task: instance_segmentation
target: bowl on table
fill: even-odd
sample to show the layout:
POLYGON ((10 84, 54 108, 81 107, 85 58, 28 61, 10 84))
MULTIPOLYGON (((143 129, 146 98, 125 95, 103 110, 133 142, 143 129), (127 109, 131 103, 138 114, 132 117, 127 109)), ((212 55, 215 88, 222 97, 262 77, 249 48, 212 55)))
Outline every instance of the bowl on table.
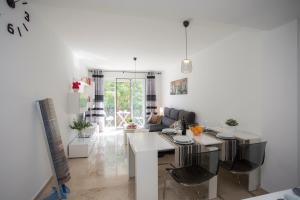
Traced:
POLYGON ((190 126, 190 129, 194 136, 200 136, 204 131, 205 127, 201 125, 197 124, 194 124, 190 126))

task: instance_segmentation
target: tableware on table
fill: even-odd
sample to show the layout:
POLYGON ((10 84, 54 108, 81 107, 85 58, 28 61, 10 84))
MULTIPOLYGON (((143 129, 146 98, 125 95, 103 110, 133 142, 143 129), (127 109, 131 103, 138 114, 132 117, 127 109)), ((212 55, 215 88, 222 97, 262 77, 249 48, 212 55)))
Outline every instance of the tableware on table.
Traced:
POLYGON ((166 129, 162 129, 162 133, 167 134, 177 134, 178 132, 178 130, 171 128, 164 128, 166 129))
POLYGON ((300 197, 293 194, 285 194, 284 197, 285 200, 299 200, 300 198, 300 197))
POLYGON ((191 124, 190 129, 192 132, 194 136, 198 136, 201 135, 204 131, 204 126, 197 124, 193 125, 192 126, 191 124))
POLYGON ((174 136, 173 139, 175 143, 182 144, 190 144, 194 143, 193 137, 192 139, 190 136, 178 135, 179 136, 174 136))
POLYGON ((193 141, 184 143, 185 142, 181 142, 175 141, 173 142, 180 145, 190 145, 194 143, 193 141))
POLYGON ((234 139, 235 137, 233 133, 227 132, 221 132, 217 134, 216 137, 222 139, 234 139))
POLYGON ((298 187, 292 189, 293 193, 299 197, 300 197, 300 188, 296 188, 298 187))

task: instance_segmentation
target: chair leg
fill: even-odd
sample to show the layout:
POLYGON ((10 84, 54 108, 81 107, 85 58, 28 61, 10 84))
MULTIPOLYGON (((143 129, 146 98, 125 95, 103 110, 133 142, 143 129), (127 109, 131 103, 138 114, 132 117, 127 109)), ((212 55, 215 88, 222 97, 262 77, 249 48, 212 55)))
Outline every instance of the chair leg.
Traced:
POLYGON ((237 173, 236 177, 237 175, 238 184, 241 185, 240 177, 237 173))

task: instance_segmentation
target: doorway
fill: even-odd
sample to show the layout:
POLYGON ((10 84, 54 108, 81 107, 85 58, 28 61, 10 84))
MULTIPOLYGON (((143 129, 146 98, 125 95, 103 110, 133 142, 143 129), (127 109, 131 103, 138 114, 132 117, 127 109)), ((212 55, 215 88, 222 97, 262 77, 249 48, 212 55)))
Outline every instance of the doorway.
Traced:
POLYGON ((123 128, 129 121, 133 121, 139 127, 143 127, 145 123, 145 88, 146 83, 145 79, 139 78, 135 79, 127 78, 117 78, 115 79, 108 79, 104 80, 104 99, 105 121, 105 127, 110 128, 123 128))

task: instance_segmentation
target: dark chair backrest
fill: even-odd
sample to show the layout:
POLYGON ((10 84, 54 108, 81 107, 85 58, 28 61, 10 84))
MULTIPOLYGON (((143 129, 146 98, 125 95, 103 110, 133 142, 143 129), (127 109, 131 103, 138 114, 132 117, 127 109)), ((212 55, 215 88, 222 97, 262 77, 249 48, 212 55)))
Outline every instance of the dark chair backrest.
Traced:
POLYGON ((219 166, 219 149, 215 150, 197 153, 186 154, 185 159, 185 166, 190 166, 199 167, 203 168, 208 171, 212 174, 216 175, 218 174, 219 166))
POLYGON ((238 166, 242 164, 240 163, 246 164, 248 165, 247 170, 247 171, 251 171, 261 166, 264 162, 265 154, 266 142, 258 142, 260 143, 246 144, 240 144, 238 145, 236 157, 233 163, 233 169, 238 169, 242 166, 238 166))

